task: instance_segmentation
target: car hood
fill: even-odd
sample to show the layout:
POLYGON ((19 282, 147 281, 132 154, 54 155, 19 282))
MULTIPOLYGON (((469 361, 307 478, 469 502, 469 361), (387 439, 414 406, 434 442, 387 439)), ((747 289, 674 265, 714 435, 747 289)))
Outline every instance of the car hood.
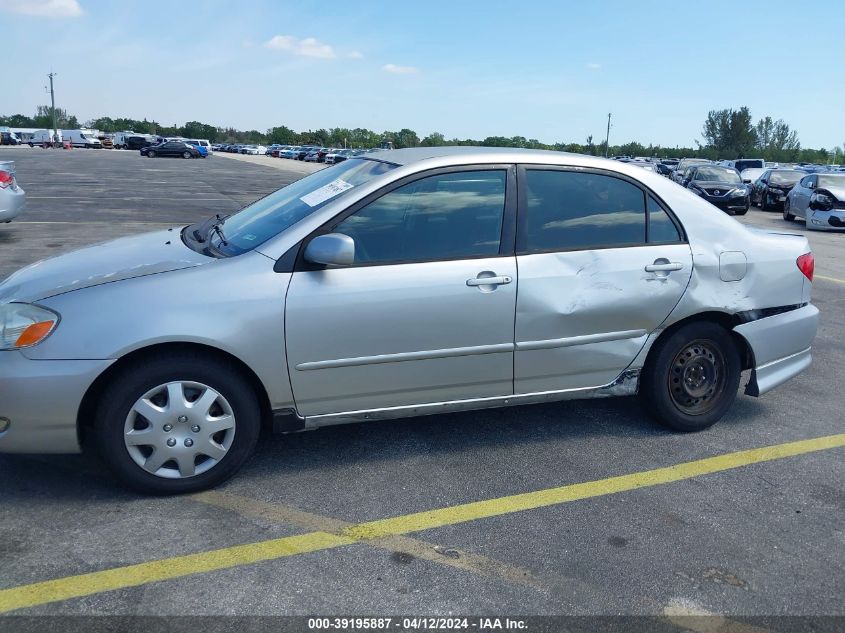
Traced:
POLYGON ((154 274, 198 266, 214 260, 188 248, 181 239, 179 227, 115 240, 91 246, 59 256, 34 263, 14 273, 0 284, 0 303, 15 301, 34 301, 88 287, 154 274))
POLYGON ((745 183, 737 183, 722 181, 701 181, 697 180, 693 182, 699 186, 709 188, 718 188, 722 189, 727 190, 744 187, 745 183))

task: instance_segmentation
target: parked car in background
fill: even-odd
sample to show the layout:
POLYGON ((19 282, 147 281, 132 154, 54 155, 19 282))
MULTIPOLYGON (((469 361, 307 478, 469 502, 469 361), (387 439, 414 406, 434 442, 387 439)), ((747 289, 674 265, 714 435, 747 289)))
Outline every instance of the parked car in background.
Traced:
POLYGON ((243 150, 242 153, 250 155, 265 155, 266 147, 262 145, 246 145, 243 150))
MULTIPOLYGON (((17 183, 15 173, 15 163, 12 161, 4 161, 0 163, 0 222, 4 223, 8 223, 19 216, 24 210, 26 202, 26 197, 25 192, 17 183)), ((0 320, 0 333, 6 327, 2 320, 0 320)))
POLYGON ((745 158, 747 159, 741 159, 722 161, 719 163, 725 166, 734 168, 740 173, 746 169, 754 168, 761 169, 766 168, 766 161, 762 159, 745 158))
POLYGON ((296 158, 300 150, 300 146, 292 146, 287 149, 282 151, 279 155, 283 158, 292 159, 296 158))
POLYGON ((205 156, 212 151, 212 145, 208 140, 204 139, 180 139, 186 142, 201 148, 205 150, 205 156))
POLYGON ((123 148, 130 150, 140 150, 145 147, 148 147, 152 145, 159 144, 151 136, 143 135, 124 136, 124 141, 123 148))
POLYGON ((740 176, 743 182, 748 185, 752 185, 762 174, 766 170, 763 168, 748 168, 740 172, 740 176))
POLYGON ((368 154, 319 171, 261 199, 233 215, 93 246, 21 269, 0 284, 0 323, 7 323, 0 340, 0 415, 12 422, 0 436, 0 452, 76 452, 89 445, 119 481, 148 493, 187 493, 219 484, 243 466, 270 423, 278 430, 297 431, 340 423, 592 397, 636 395, 654 420, 676 431, 700 431, 720 421, 736 400, 742 370, 750 370, 745 393, 759 397, 809 367, 819 311, 810 303, 814 261, 806 237, 761 231, 736 222, 696 196, 653 173, 621 163, 563 153, 494 148, 436 147, 368 154))
POLYGON ((0 145, 20 145, 21 141, 15 133, 8 131, 0 131, 0 145))
POLYGON ((845 229, 845 173, 818 173, 804 176, 790 190, 784 203, 783 212, 784 219, 788 221, 794 221, 796 217, 805 219, 807 228, 818 230, 838 230, 845 229))
POLYGON ((750 193, 748 187, 743 183, 738 171, 734 168, 710 164, 712 165, 695 165, 690 167, 683 184, 694 193, 723 211, 737 215, 745 215, 750 207, 750 193))
POLYGON ((706 159, 684 158, 679 161, 677 167, 671 177, 674 182, 681 183, 686 177, 686 172, 692 165, 712 164, 712 161, 706 159))
POLYGON ((312 151, 306 155, 304 160, 308 162, 324 163, 326 155, 330 152, 330 148, 320 148, 312 151))
POLYGON ((180 157, 185 159, 196 158, 200 158, 202 155, 198 147, 182 141, 167 141, 163 143, 142 148, 140 154, 151 158, 156 157, 180 157))
POLYGON ((773 169, 766 169, 754 183, 752 193, 752 202, 764 211, 782 208, 787 195, 794 185, 807 173, 799 170, 773 169))
POLYGON ((306 155, 311 152, 320 148, 312 146, 304 146, 300 148, 295 157, 297 160, 304 161, 306 155))

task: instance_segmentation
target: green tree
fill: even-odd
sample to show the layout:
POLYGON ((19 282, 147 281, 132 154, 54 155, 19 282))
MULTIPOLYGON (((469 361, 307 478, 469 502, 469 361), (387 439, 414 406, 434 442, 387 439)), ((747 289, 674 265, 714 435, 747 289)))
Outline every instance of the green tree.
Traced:
POLYGON ((267 131, 268 142, 273 143, 287 145, 298 143, 298 134, 286 126, 278 126, 272 128, 267 131))
POLYGON ((757 134, 752 124, 752 119, 749 109, 744 106, 738 109, 711 110, 708 115, 703 127, 702 135, 706 142, 705 148, 715 150, 716 158, 741 158, 750 155, 757 145, 757 134))
POLYGON ((443 134, 436 132, 432 132, 421 141, 420 144, 422 146, 427 146, 431 147, 440 146, 446 145, 446 140, 443 134))
POLYGON ((217 127, 196 121, 189 121, 179 129, 179 135, 189 138, 207 139, 212 142, 216 142, 219 134, 217 127))

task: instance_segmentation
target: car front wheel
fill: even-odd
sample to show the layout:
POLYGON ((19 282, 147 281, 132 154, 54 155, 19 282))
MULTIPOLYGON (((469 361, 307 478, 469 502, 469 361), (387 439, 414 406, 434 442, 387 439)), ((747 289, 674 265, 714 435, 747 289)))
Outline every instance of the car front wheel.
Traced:
POLYGON ((217 485, 232 476, 244 463, 253 451, 260 429, 260 409, 255 391, 244 377, 213 359, 185 354, 159 358, 151 362, 130 367, 109 381, 100 400, 94 424, 93 439, 100 456, 123 483, 142 492, 152 494, 177 494, 197 491, 217 485))
POLYGON ((154 151, 148 151, 147 154, 148 157, 153 158, 156 156, 156 152, 154 151))
POLYGON ((796 217, 789 212, 790 208, 790 202, 788 197, 784 202, 783 211, 783 219, 787 221, 791 222, 795 221, 796 217))
POLYGON ((639 394, 642 405, 658 423, 673 430, 688 432, 706 429, 723 417, 735 399, 740 380, 741 366, 738 351, 729 333, 718 324, 710 322, 694 322, 683 326, 659 341, 651 351, 642 373, 639 394))

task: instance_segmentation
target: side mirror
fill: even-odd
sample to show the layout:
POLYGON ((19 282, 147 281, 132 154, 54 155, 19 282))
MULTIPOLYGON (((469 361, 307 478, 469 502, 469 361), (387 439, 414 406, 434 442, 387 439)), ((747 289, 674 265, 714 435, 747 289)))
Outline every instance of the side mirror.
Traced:
POLYGON ((304 255, 305 260, 312 263, 333 266, 347 266, 354 263, 355 255, 355 244, 353 239, 346 235, 338 233, 331 233, 318 236, 311 240, 307 246, 304 255))

